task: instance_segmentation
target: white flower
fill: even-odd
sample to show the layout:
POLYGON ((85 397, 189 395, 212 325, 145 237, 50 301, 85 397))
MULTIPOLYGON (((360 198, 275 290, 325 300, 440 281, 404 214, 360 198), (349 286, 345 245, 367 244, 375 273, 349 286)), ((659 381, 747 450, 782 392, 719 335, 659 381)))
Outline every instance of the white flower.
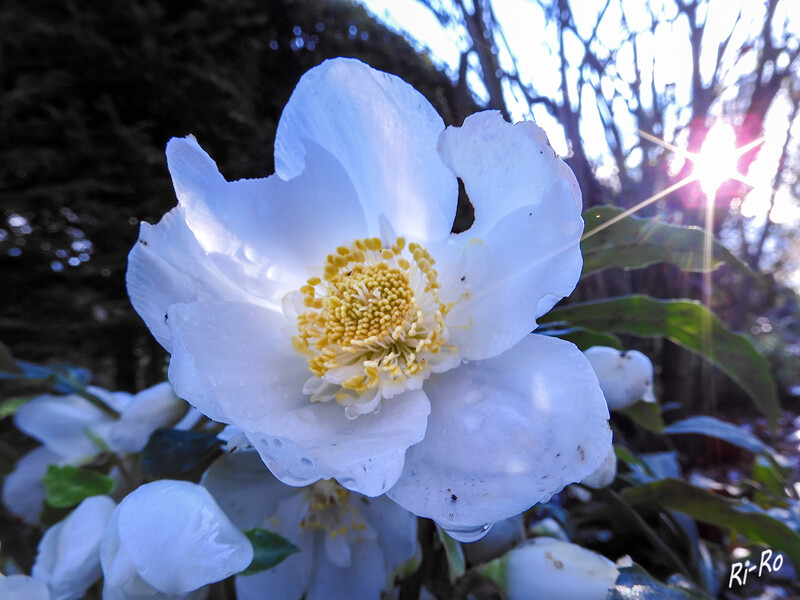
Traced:
POLYGON ((461 540, 492 522, 518 514, 596 469, 610 446, 607 409, 590 366, 573 344, 531 333, 538 318, 572 290, 580 275, 581 196, 572 172, 550 149, 543 131, 531 122, 508 125, 495 111, 471 115, 461 127, 446 128, 427 100, 404 81, 349 59, 335 59, 310 70, 300 81, 280 118, 275 145, 276 176, 228 183, 193 138, 171 140, 166 153, 179 204, 155 226, 143 223, 138 242, 130 254, 127 282, 132 304, 171 356, 169 376, 177 392, 212 419, 235 425, 245 433, 272 472, 284 483, 302 485, 333 477, 346 488, 371 496, 384 493, 415 514, 433 518, 461 540), (458 193, 460 176, 475 208, 475 220, 468 232, 451 234, 458 193))
POLYGON ((46 495, 41 481, 49 465, 86 464, 105 449, 120 453, 141 451, 150 436, 156 429, 174 424, 186 411, 188 405, 176 397, 169 383, 163 382, 134 395, 124 392, 112 392, 92 385, 86 389, 120 415, 115 417, 78 394, 64 395, 41 395, 24 404, 13 417, 18 429, 42 443, 41 447, 35 449, 22 457, 3 483, 2 500, 12 512, 36 524, 46 495))
POLYGON ((32 571, 32 576, 49 587, 51 600, 75 600, 83 597, 84 593, 101 575, 100 560, 100 545, 113 511, 116 505, 112 499, 107 496, 94 496, 86 499, 67 517, 47 530, 39 543, 36 559, 32 571))
POLYGON ((653 365, 649 358, 637 350, 619 351, 613 348, 601 346, 595 346, 587 349, 584 353, 595 371, 609 408, 615 410, 622 409, 639 401, 650 402, 655 402, 653 391, 653 365))
POLYGON ((514 548, 504 556, 491 562, 482 569, 485 574, 496 582, 510 600, 605 600, 609 590, 615 583, 619 573, 614 563, 602 556, 577 545, 552 538, 545 537, 532 539, 514 548))
POLYGON ((15 424, 21 431, 38 440, 48 449, 66 459, 76 462, 84 462, 96 456, 100 451, 108 449, 118 452, 138 452, 144 447, 151 433, 158 428, 177 422, 186 411, 187 405, 175 395, 169 383, 163 382, 136 394, 109 391, 91 386, 86 390, 118 413, 118 418, 106 412, 85 398, 77 394, 63 396, 47 395, 38 396, 20 407, 14 417, 15 424))
MULTIPOLYGON (((43 444, 22 457, 3 483, 2 497, 5 505, 14 513, 33 523, 38 523, 45 498, 45 492, 42 480, 49 465, 80 464, 90 460, 100 452, 106 444, 101 438, 112 425, 115 418, 75 393, 67 396, 41 395, 31 400, 18 409, 14 416, 14 422, 17 428, 43 444)), ((90 387, 89 392, 95 394, 109 394, 109 399, 104 398, 116 411, 120 406, 116 397, 99 388, 90 387)))
POLYGON ((11 575, 6 577, 0 572, 0 598, 12 600, 50 600, 49 590, 46 585, 29 576, 21 575, 11 575))
POLYGON ((141 486, 124 498, 113 513, 101 547, 101 562, 104 579, 103 600, 177 600, 187 598, 195 591, 245 569, 253 559, 253 549, 245 535, 233 525, 204 487, 184 481, 161 480, 141 486))
POLYGON ((177 397, 169 383, 163 382, 136 394, 126 403, 120 412, 120 417, 112 427, 108 438, 110 447, 118 452, 139 452, 144 448, 150 436, 156 429, 174 424, 186 413, 187 404, 177 397))
MULTIPOLYGON (((78 394, 73 394, 62 396, 45 394, 32 399, 19 408, 14 417, 14 423, 19 430, 42 443, 44 447, 66 460, 77 464, 91 459, 104 449, 104 440, 115 419, 114 417, 78 394)), ((121 409, 124 404, 119 396, 98 388, 90 387, 89 392, 100 397, 115 410, 121 409)))
POLYGON ((385 497, 369 498, 349 492, 331 480, 324 480, 302 489, 289 487, 273 479, 255 452, 221 456, 207 471, 202 481, 235 523, 243 529, 260 527, 282 535, 301 550, 274 567, 261 573, 236 578, 237 599, 242 600, 298 600, 305 594, 306 600, 324 600, 333 596, 344 598, 380 598, 382 590, 394 585, 394 576, 418 564, 420 553, 417 540, 417 520, 413 515, 385 497))

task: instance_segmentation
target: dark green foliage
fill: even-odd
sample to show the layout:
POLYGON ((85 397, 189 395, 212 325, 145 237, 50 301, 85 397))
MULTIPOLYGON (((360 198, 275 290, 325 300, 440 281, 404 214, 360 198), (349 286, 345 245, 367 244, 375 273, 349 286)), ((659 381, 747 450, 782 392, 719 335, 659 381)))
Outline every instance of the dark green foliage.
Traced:
POLYGON ((774 457, 776 453, 772 449, 753 434, 740 427, 709 416, 701 415, 681 420, 671 424, 662 431, 668 434, 700 434, 720 439, 754 453, 774 457))
POLYGON ((170 429, 158 429, 150 437, 142 452, 141 459, 143 475, 146 478, 173 478, 185 476, 201 467, 208 466, 213 458, 217 456, 220 448, 225 443, 211 433, 170 429))
POLYGON ((800 535, 781 521, 769 515, 761 508, 753 503, 729 500, 713 493, 696 487, 681 479, 669 478, 648 483, 624 490, 621 495, 631 505, 645 512, 655 511, 659 508, 680 511, 696 520, 732 530, 755 542, 761 543, 774 550, 782 552, 796 565, 800 565, 800 535))
POLYGON ((252 575, 269 569, 279 564, 290 555, 300 551, 296 546, 278 534, 259 528, 243 531, 253 546, 254 554, 252 562, 241 574, 246 575, 252 575))
POLYGON ((610 206, 599 206, 584 211, 583 216, 586 225, 581 247, 584 260, 583 277, 607 268, 639 269, 660 262, 670 262, 684 271, 697 272, 711 271, 725 263, 746 275, 754 275, 752 271, 723 245, 714 239, 709 264, 705 264, 704 253, 706 231, 697 227, 683 227, 661 222, 660 217, 648 218, 629 216, 621 218, 625 211, 619 208, 610 206))
POLYGON ((573 305, 553 310, 542 318, 543 322, 567 322, 594 330, 619 332, 645 337, 664 337, 703 357, 718 367, 745 391, 760 411, 774 423, 781 411, 775 387, 766 361, 744 335, 733 333, 710 311, 699 302, 684 300, 658 300, 645 296, 635 295, 573 305))
POLYGON ((397 73, 427 95, 448 123, 462 120, 451 81, 400 36, 375 23, 361 6, 333 0, 294 2, 288 0, 112 1, 97 3, 9 0, 0 11, 0 158, 0 280, 0 337, 20 358, 42 362, 68 359, 72 364, 90 367, 99 383, 113 389, 140 389, 162 378, 165 355, 130 307, 124 287, 126 255, 136 239, 139 220, 154 222, 177 203, 165 165, 164 148, 169 137, 194 134, 229 179, 266 176, 272 173, 273 138, 279 114, 301 74, 324 59, 341 55, 359 57, 378 68, 397 73))
POLYGON ((572 327, 558 328, 555 322, 556 327, 544 327, 537 329, 537 333, 553 336, 572 342, 583 351, 593 346, 605 346, 615 348, 619 350, 623 349, 619 338, 612 334, 605 332, 596 331, 581 327, 572 327))

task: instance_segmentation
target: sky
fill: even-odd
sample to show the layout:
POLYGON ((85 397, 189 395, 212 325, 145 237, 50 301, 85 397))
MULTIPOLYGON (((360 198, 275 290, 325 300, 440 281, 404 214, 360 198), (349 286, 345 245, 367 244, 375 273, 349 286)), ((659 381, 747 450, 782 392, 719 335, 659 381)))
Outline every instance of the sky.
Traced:
MULTIPOLYGON (((631 46, 624 48, 620 24, 622 11, 631 29, 644 32, 637 40, 637 51, 643 63, 654 57, 660 67, 655 74, 642 68, 643 86, 649 87, 649 78, 656 76, 655 86, 660 91, 670 88, 678 104, 687 104, 691 97, 690 81, 685 73, 686 65, 691 64, 688 26, 683 20, 671 25, 662 23, 650 34, 650 17, 641 0, 622 0, 611 3, 596 33, 606 47, 619 49, 615 63, 622 79, 633 80, 633 54, 631 46)), ((551 49, 556 47, 555 28, 545 22, 541 8, 531 0, 504 0, 493 2, 496 17, 503 29, 507 46, 499 48, 498 57, 504 69, 518 71, 522 80, 532 84, 538 94, 554 96, 560 87, 559 60, 551 49)), ((427 49, 435 62, 453 74, 457 71, 461 53, 469 44, 454 28, 443 27, 430 10, 415 0, 360 0, 368 9, 395 30, 403 33, 423 49, 427 49)), ((755 52, 742 56, 742 49, 748 34, 762 22, 763 3, 750 0, 711 0, 704 43, 714 49, 729 30, 740 9, 742 17, 722 61, 723 69, 722 81, 729 86, 729 94, 742 72, 752 68, 755 52)), ((766 118, 766 141, 756 162, 750 167, 749 178, 756 186, 740 206, 743 215, 763 224, 769 205, 773 174, 788 128, 789 101, 779 95, 766 118)), ((603 141, 605 132, 597 110, 583 110, 582 129, 585 149, 595 163, 599 177, 615 169, 603 141)), ((569 151, 560 126, 540 105, 532 110, 507 88, 507 99, 513 120, 532 119, 545 129, 556 152, 566 156, 569 151)), ((800 206, 785 185, 776 193, 772 221, 795 226, 800 224, 800 206)), ((601 2, 572 0, 573 13, 579 33, 585 37, 597 23, 597 9, 580 10, 576 8, 602 6, 601 2)), ((674 134, 683 117, 676 111, 665 116, 666 131, 660 134, 679 145, 682 139, 674 134)), ((623 143, 629 149, 639 141, 631 118, 629 124, 621 120, 623 143)), ((706 81, 710 79, 716 58, 713 52, 701 54, 700 71, 706 81)), ((576 40, 567 37, 564 44, 567 56, 577 63, 584 51, 576 40)), ((486 94, 476 76, 470 83, 478 98, 486 94)), ((787 18, 787 30, 800 34, 800 23, 787 18)), ((582 90, 584 105, 594 104, 593 92, 582 90)), ((670 3, 652 0, 652 4, 664 6, 668 12, 670 3)), ((642 158, 635 150, 629 159, 635 162, 642 158)), ((626 109, 616 111, 617 115, 630 115, 626 109)), ((779 12, 788 4, 784 2, 779 5, 779 12)))

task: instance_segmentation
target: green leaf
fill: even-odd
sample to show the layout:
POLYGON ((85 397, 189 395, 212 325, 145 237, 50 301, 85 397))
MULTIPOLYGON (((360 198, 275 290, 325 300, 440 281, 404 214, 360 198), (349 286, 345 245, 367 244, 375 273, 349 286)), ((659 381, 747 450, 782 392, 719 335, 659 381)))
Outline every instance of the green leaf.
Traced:
POLYGON ((536 332, 546 335, 556 337, 572 342, 582 351, 594 346, 605 346, 614 348, 618 350, 623 350, 620 339, 609 333, 595 331, 580 327, 569 327, 567 328, 558 328, 539 330, 536 332))
POLYGON ((19 408, 33 398, 29 396, 19 396, 15 397, 12 397, 6 400, 0 401, 0 419, 10 416, 16 413, 19 408))
POLYGON ((147 478, 157 478, 181 476, 204 464, 217 454, 224 442, 211 433, 170 429, 157 429, 150 437, 141 454, 143 474, 147 478))
POLYGON ((711 596, 696 588, 687 588, 664 584, 656 580, 639 565, 635 563, 630 566, 619 568, 619 575, 614 586, 610 590, 605 600, 713 600, 711 596))
POLYGON ((110 477, 99 472, 80 468, 70 465, 59 466, 55 465, 49 465, 43 479, 46 492, 46 502, 53 508, 64 508, 76 505, 86 498, 97 495, 108 494, 115 488, 115 482, 110 477))
POLYGON ((603 496, 609 508, 614 511, 615 518, 629 523, 645 537, 670 565, 671 568, 688 576, 689 572, 686 564, 637 511, 632 508, 620 494, 608 488, 599 494, 603 496))
POLYGON ((569 322, 574 325, 596 330, 605 330, 626 333, 646 337, 662 336, 705 358, 720 369, 744 390, 758 408, 774 426, 781 411, 774 383, 770 374, 768 363, 746 336, 732 332, 709 310, 699 302, 690 300, 659 300, 640 295, 631 295, 604 300, 571 305, 553 310, 541 318, 542 322, 569 322))
POLYGON ((645 453, 637 455, 623 446, 617 444, 614 448, 618 459, 626 463, 631 471, 626 474, 626 479, 638 484, 679 476, 680 472, 677 453, 673 451, 654 453, 645 453))
POLYGON ((657 480, 667 479, 673 477, 680 477, 680 468, 677 451, 663 451, 665 452, 647 453, 643 453, 638 455, 649 472, 657 480))
POLYGON ((675 422, 664 428, 664 433, 671 434, 699 434, 723 440, 731 444, 749 451, 755 454, 763 454, 770 457, 775 454, 774 450, 754 435, 735 425, 709 416, 694 416, 675 422))
POLYGON ((650 402, 640 401, 617 411, 628 415, 632 420, 644 428, 656 433, 660 433, 663 429, 665 425, 661 413, 660 405, 656 402, 650 402))
POLYGON ((269 569, 277 565, 290 555, 300 551, 296 546, 278 534, 259 528, 243 531, 253 546, 254 554, 252 562, 240 575, 252 575, 269 569))
POLYGON ((730 500, 694 486, 680 479, 665 479, 622 490, 621 495, 628 503, 640 510, 656 510, 660 507, 684 513, 699 521, 735 531, 752 541, 785 553, 796 566, 800 565, 800 535, 753 503, 730 500))
POLYGON ((776 498, 780 498, 786 495, 784 489, 787 484, 787 480, 773 462, 769 461, 765 456, 756 455, 754 458, 753 473, 752 477, 754 482, 760 485, 764 492, 756 491, 753 499, 761 505, 767 505, 773 502, 767 495, 768 494, 776 498))
POLYGON ((647 218, 627 216, 602 229, 600 227, 623 213, 622 209, 609 206, 601 206, 584 211, 585 230, 581 245, 584 260, 583 277, 598 271, 609 268, 637 269, 659 262, 670 263, 685 271, 700 272, 712 271, 726 263, 749 275, 754 275, 750 268, 717 241, 713 242, 712 259, 710 264, 705 264, 704 257, 705 231, 701 228, 672 225, 660 222, 661 217, 647 218))
POLYGON ((449 577, 452 583, 466 572, 466 563, 464 554, 460 543, 451 537, 437 525, 436 528, 438 536, 444 548, 447 560, 449 577))

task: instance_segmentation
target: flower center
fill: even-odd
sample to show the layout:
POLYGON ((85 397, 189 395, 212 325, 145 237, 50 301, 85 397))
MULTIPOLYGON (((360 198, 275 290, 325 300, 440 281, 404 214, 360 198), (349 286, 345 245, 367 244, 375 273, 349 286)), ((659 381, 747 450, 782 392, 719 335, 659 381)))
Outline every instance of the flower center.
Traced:
POLYGON ((366 524, 360 516, 357 508, 351 505, 348 491, 333 480, 321 480, 308 487, 305 491, 308 501, 308 510, 299 525, 303 529, 321 530, 329 532, 333 539, 350 531, 360 532, 366 528, 366 524))
POLYGON ((379 238, 358 239, 351 246, 341 246, 326 258, 322 277, 312 277, 300 289, 306 310, 297 317, 298 334, 293 338, 294 349, 308 357, 309 368, 313 376, 305 388, 312 401, 326 401, 334 398, 346 407, 350 418, 378 409, 382 398, 389 398, 407 389, 418 389, 430 373, 451 368, 458 359, 456 349, 448 345, 444 319, 450 307, 440 302, 434 261, 429 252, 416 243, 407 244, 402 237, 386 247, 379 238))

